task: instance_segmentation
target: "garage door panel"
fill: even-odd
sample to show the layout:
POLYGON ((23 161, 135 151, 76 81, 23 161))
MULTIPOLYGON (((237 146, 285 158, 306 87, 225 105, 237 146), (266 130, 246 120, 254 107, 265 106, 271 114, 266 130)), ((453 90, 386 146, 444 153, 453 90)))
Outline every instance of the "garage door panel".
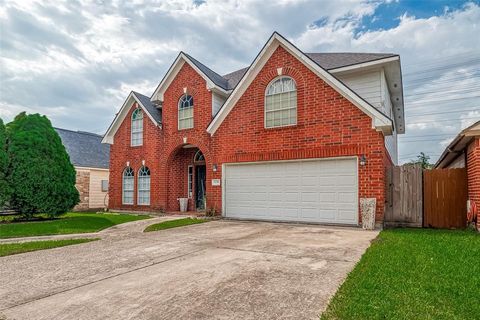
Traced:
MULTIPOLYGON (((335 192, 321 192, 323 193, 319 193, 319 201, 322 202, 333 202, 337 201, 337 193, 335 192)), ((331 191, 330 189, 329 191, 331 191)))
POLYGON ((343 192, 339 192, 338 195, 338 202, 341 203, 347 203, 352 204, 350 203, 355 203, 356 199, 356 194, 352 192, 348 193, 343 192))
POLYGON ((339 186, 351 186, 354 182, 354 176, 350 175, 338 175, 336 178, 336 185, 339 186))
POLYGON ((358 218, 358 186, 355 159, 336 159, 332 160, 297 161, 285 162, 262 162, 251 164, 244 164, 226 165, 224 172, 225 212, 226 217, 253 219, 296 221, 357 224, 358 218))
POLYGON ((325 209, 320 209, 318 210, 320 218, 324 221, 328 221, 335 220, 337 210, 324 208, 325 209))
POLYGON ((318 177, 318 185, 321 186, 335 186, 337 181, 336 178, 336 176, 322 176, 318 177))
POLYGON ((338 211, 337 220, 344 221, 351 221, 353 222, 357 220, 353 218, 352 217, 354 213, 352 210, 340 210, 338 211))

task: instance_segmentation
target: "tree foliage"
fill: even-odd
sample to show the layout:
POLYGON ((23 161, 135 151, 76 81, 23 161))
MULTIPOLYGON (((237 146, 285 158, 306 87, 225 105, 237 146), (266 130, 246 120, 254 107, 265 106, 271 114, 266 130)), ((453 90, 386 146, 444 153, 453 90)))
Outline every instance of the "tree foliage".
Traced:
POLYGON ((79 194, 75 187, 76 172, 62 143, 60 138, 47 118, 38 114, 27 115, 23 112, 7 125, 7 133, 8 139, 7 150, 9 158, 9 163, 7 171, 7 181, 11 188, 10 206, 28 218, 38 213, 45 213, 51 216, 63 214, 74 207, 79 201, 79 194))
POLYGON ((8 161, 8 158, 6 150, 6 129, 2 119, 0 117, 0 209, 5 206, 8 202, 9 194, 10 194, 9 190, 10 190, 9 186, 6 180, 6 173, 8 161))
POLYGON ((432 169, 434 164, 430 163, 430 156, 427 155, 423 152, 419 152, 421 153, 417 156, 417 160, 411 161, 410 164, 420 164, 423 170, 424 169, 432 169))

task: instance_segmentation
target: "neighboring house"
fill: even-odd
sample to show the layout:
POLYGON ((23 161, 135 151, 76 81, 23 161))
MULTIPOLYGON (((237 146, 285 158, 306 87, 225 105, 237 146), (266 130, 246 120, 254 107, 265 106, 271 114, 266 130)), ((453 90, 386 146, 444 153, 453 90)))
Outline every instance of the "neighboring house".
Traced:
POLYGON ((383 220, 385 197, 385 169, 397 162, 397 135, 405 132, 400 56, 393 54, 350 53, 304 53, 275 32, 249 67, 221 76, 185 53, 180 53, 150 98, 135 92, 130 93, 104 137, 103 143, 111 144, 110 173, 110 208, 119 210, 174 211, 179 209, 178 198, 189 197, 189 210, 215 210, 230 218, 312 222, 356 225, 360 222, 359 198, 377 198, 376 217, 378 223, 383 220))
POLYGON ((435 168, 441 169, 448 168, 467 168, 467 173, 468 193, 469 199, 474 201, 480 209, 480 121, 477 122, 460 132, 444 151, 435 165, 435 168))
POLYGON ((80 202, 73 210, 87 210, 102 209, 108 207, 109 158, 110 146, 101 143, 103 137, 93 133, 55 128, 61 139, 64 145, 72 163, 76 170, 76 187, 80 194, 80 202))

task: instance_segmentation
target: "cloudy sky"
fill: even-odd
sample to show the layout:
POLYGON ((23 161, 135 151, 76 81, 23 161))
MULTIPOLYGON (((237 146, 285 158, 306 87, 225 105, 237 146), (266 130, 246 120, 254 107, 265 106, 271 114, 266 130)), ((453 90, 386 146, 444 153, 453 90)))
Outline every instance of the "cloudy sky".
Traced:
POLYGON ((0 0, 0 115, 7 123, 20 111, 45 113, 56 127, 104 133, 129 92, 135 90, 150 95, 180 50, 187 52, 219 73, 224 74, 249 65, 273 31, 277 30, 305 52, 393 52, 401 55, 404 86, 407 132, 399 138, 400 161, 405 162, 423 151, 436 160, 444 148, 459 130, 480 118, 480 1, 383 1, 327 0, 230 1, 218 0, 126 1, 12 1, 0 0))

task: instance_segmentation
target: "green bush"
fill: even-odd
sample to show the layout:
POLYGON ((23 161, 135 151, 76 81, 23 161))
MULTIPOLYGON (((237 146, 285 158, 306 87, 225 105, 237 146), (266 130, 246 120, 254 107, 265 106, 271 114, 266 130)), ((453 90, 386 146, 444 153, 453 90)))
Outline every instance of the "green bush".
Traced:
POLYGON ((23 112, 7 125, 7 150, 9 161, 7 172, 7 181, 11 189, 10 206, 29 219, 37 213, 44 213, 53 217, 64 213, 73 208, 79 201, 79 194, 75 187, 76 172, 62 143, 60 138, 47 118, 38 114, 27 115, 23 112))
POLYGON ((6 132, 4 124, 2 119, 0 117, 0 209, 4 207, 8 203, 9 193, 9 187, 6 180, 6 172, 7 168, 8 160, 6 149, 6 132))

